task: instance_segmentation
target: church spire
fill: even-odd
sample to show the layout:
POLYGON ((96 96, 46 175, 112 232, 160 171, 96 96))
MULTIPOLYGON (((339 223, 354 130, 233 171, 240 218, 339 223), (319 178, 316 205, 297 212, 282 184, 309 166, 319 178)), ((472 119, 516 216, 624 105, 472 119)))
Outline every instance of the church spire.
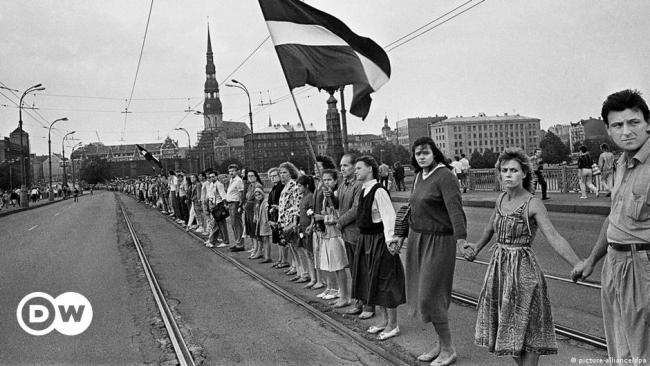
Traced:
POLYGON ((203 109, 204 119, 204 125, 205 129, 212 129, 220 127, 222 123, 222 118, 223 114, 222 109, 222 105, 219 96, 219 86, 216 77, 216 70, 213 59, 213 54, 212 50, 210 32, 208 23, 207 51, 206 54, 206 80, 204 86, 205 97, 203 109))

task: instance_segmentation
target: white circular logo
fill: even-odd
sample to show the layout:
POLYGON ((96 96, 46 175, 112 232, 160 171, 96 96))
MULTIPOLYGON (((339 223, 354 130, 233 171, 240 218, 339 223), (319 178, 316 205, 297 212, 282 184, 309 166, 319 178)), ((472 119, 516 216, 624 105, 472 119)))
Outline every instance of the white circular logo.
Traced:
POLYGON ((22 329, 32 335, 38 336, 45 335, 56 329, 59 333, 70 336, 81 334, 89 327, 92 321, 93 314, 92 307, 88 299, 79 293, 71 292, 64 293, 55 298, 43 292, 35 292, 29 294, 22 299, 18 305, 16 314, 18 322, 22 329))

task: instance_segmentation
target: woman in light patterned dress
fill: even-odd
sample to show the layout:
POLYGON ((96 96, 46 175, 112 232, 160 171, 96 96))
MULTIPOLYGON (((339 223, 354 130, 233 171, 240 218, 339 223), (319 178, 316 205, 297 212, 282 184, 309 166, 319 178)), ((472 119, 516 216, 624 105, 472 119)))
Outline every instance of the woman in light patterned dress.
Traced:
POLYGON ((475 335, 475 344, 485 347, 498 356, 512 356, 519 365, 538 365, 539 355, 556 354, 557 350, 551 307, 544 276, 531 248, 538 226, 556 252, 573 267, 580 260, 569 244, 554 228, 541 201, 531 194, 532 174, 528 158, 522 149, 507 149, 499 158, 496 165, 504 191, 497 200, 494 212, 480 240, 474 244, 467 244, 463 249, 464 258, 471 262, 496 233, 496 239, 482 290, 478 302, 478 312, 475 335))

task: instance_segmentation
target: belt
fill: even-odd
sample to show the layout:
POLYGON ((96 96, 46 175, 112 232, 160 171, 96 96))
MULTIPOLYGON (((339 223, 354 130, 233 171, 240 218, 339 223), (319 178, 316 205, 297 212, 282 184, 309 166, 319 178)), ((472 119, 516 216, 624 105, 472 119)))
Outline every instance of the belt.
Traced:
POLYGON ((650 243, 640 244, 625 244, 609 243, 608 245, 614 249, 614 250, 621 251, 631 251, 631 247, 634 246, 637 251, 645 251, 650 250, 650 243))

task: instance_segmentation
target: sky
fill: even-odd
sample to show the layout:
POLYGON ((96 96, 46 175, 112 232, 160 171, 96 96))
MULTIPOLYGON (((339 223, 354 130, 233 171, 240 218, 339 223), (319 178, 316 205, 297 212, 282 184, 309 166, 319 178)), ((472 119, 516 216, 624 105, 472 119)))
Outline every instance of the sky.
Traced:
MULTIPOLYGON (((24 129, 30 134, 32 153, 47 154, 47 126, 57 118, 67 117, 70 121, 57 122, 52 132, 53 151, 59 153, 62 136, 71 130, 79 141, 69 141, 68 147, 79 142, 112 144, 162 141, 168 136, 187 147, 187 136, 174 128, 186 128, 194 145, 197 131, 203 128, 202 117, 184 111, 202 108, 207 30, 209 24, 225 120, 247 122, 248 102, 242 90, 224 86, 226 78, 239 80, 250 90, 255 130, 272 123, 299 122, 271 40, 267 40, 236 72, 232 73, 269 34, 256 0, 224 1, 154 1, 141 62, 128 114, 122 113, 132 90, 151 2, 143 0, 84 1, 80 0, 34 0, 25 2, 0 0, 0 85, 19 90, 19 94, 0 89, 0 136, 6 136, 18 126, 18 98, 26 88, 41 82, 47 90, 26 96, 23 112, 24 129)), ((648 21, 650 2, 641 0, 602 1, 582 0, 554 0, 536 1, 476 0, 306 0, 308 4, 336 16, 358 34, 370 38, 383 47, 468 1, 460 10, 475 7, 424 34, 388 52, 392 69, 391 80, 373 95, 373 103, 366 121, 348 114, 348 133, 380 133, 386 115, 393 129, 397 119, 438 115, 458 116, 515 114, 541 119, 542 128, 598 116, 605 96, 622 89, 635 88, 650 96, 648 21)), ((297 100, 305 121, 324 131, 327 93, 309 88, 297 91, 297 100)), ((352 91, 349 86, 345 97, 348 109, 352 91)))

